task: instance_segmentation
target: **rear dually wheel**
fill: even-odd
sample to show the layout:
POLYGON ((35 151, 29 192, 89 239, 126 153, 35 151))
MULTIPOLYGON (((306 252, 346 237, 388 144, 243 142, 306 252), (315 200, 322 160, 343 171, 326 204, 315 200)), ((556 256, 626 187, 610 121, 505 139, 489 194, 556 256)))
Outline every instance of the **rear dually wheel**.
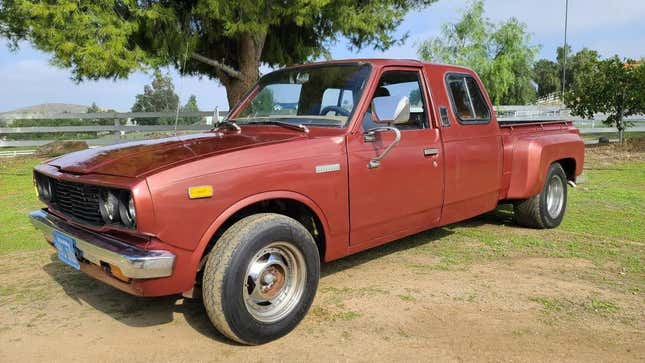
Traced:
POLYGON ((567 199, 567 178, 562 166, 558 163, 553 163, 549 167, 545 181, 541 191, 536 195, 530 198, 518 201, 514 203, 514 212, 517 223, 523 226, 542 229, 549 228, 554 228, 560 225, 565 212, 567 199))

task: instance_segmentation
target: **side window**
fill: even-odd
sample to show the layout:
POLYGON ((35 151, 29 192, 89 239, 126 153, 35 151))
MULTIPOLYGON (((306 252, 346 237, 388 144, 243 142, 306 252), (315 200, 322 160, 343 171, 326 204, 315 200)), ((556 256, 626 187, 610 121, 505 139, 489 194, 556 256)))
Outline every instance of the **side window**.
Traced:
POLYGON ((481 91, 476 81, 472 76, 465 74, 449 74, 446 78, 446 80, 454 112, 460 122, 465 124, 470 123, 478 124, 483 123, 488 123, 490 120, 490 111, 481 91))
MULTIPOLYGON (((407 122, 395 125, 392 125, 402 130, 427 128, 427 113, 422 89, 420 79, 420 75, 418 71, 388 71, 382 74, 382 75, 376 90, 370 99, 370 104, 372 99, 377 97, 392 96, 399 98, 406 96, 410 101, 410 117, 407 122)), ((363 119, 363 128, 366 130, 377 126, 373 121, 371 115, 371 109, 368 109, 363 119)))

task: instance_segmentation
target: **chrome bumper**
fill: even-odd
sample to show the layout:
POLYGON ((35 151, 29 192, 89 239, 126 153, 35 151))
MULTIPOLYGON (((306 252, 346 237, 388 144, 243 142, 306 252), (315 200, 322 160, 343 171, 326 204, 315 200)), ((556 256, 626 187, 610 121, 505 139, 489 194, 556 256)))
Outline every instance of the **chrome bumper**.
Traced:
POLYGON ((49 241, 53 240, 52 231, 56 230, 68 235, 74 239, 78 250, 83 258, 100 267, 102 262, 118 267, 126 277, 136 279, 166 277, 171 275, 175 258, 173 253, 163 250, 145 250, 125 243, 114 238, 75 227, 45 210, 38 210, 30 213, 30 220, 33 225, 44 234, 49 241))

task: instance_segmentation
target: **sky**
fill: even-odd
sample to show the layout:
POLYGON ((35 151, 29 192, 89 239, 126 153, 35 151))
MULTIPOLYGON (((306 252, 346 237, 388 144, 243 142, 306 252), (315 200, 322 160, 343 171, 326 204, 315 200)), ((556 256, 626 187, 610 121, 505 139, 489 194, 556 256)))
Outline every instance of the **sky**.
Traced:
MULTIPOLYGON (((49 64, 49 55, 33 48, 28 43, 22 44, 18 51, 13 52, 8 49, 6 40, 0 39, 0 112, 41 103, 68 103, 88 105, 95 101, 99 107, 126 111, 130 109, 137 94, 142 93, 144 85, 150 82, 151 74, 136 72, 127 80, 112 80, 86 81, 78 84, 71 80, 71 75, 68 70, 55 67, 49 64)), ((574 52, 584 47, 598 50, 602 56, 618 55, 630 58, 640 58, 645 56, 645 0, 569 0, 568 32, 567 39, 574 52)), ((486 16, 496 23, 514 17, 526 24, 532 44, 541 46, 538 58, 555 59, 556 48, 562 45, 564 34, 565 0, 487 0, 485 4, 486 16)), ((397 31, 398 35, 409 33, 406 43, 383 52, 368 48, 357 51, 348 50, 346 41, 340 40, 330 48, 333 59, 370 57, 381 58, 417 58, 417 49, 420 42, 426 39, 438 36, 443 23, 458 21, 461 12, 468 4, 466 0, 440 0, 425 9, 409 13, 397 31)), ((173 80, 182 105, 192 93, 197 97, 198 104, 201 110, 211 110, 218 106, 223 110, 228 108, 225 89, 216 82, 207 78, 181 77, 173 70, 167 69, 173 80)), ((264 67, 262 73, 269 70, 264 67)))

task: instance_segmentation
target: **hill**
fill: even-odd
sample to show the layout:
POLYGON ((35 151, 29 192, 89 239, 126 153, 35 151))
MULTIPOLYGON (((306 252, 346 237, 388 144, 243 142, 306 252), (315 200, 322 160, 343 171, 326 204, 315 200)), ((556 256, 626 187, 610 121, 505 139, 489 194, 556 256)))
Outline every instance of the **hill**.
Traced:
POLYGON ((89 106, 85 105, 72 104, 58 103, 44 103, 20 108, 4 112, 0 112, 0 115, 5 116, 27 114, 35 113, 40 114, 74 113, 85 113, 89 106))

